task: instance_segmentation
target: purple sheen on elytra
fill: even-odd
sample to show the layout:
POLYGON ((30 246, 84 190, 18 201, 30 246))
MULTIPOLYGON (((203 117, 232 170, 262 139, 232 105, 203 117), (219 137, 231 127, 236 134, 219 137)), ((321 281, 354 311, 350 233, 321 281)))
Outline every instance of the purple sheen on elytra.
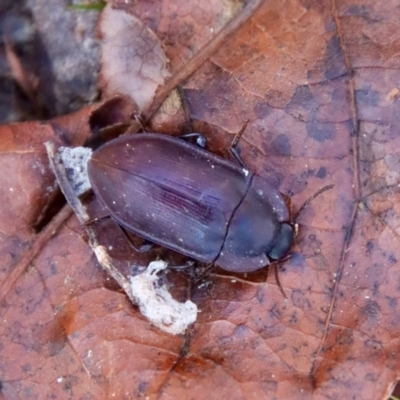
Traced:
POLYGON ((145 133, 120 137, 106 144, 94 153, 88 163, 89 178, 94 192, 114 220, 128 230, 146 239, 201 261, 216 264, 226 270, 237 272, 251 272, 269 264, 269 252, 275 248, 280 254, 290 249, 293 236, 287 235, 280 249, 275 245, 281 231, 282 222, 289 220, 289 213, 282 195, 261 178, 250 173, 237 164, 223 159, 201 148, 174 137, 152 133, 145 133))
POLYGON ((241 168, 189 143, 166 135, 154 134, 138 134, 120 138, 108 143, 93 154, 88 166, 89 176, 94 192, 109 212, 112 218, 127 229, 149 240, 202 261, 211 262, 216 258, 223 244, 228 223, 234 211, 246 192, 248 181, 244 179, 241 168))

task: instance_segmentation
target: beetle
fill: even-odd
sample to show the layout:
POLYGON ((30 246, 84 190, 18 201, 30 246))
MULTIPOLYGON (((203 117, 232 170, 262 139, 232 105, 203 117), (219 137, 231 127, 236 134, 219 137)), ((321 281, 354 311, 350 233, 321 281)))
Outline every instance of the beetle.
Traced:
POLYGON ((149 241, 171 249, 202 262, 214 264, 225 270, 235 272, 249 272, 257 270, 285 256, 293 245, 295 234, 295 223, 290 220, 288 208, 282 195, 266 181, 241 166, 220 157, 200 147, 176 137, 154 133, 142 133, 123 136, 108 142, 93 153, 88 163, 88 173, 93 191, 113 220, 127 230, 136 234, 149 241))

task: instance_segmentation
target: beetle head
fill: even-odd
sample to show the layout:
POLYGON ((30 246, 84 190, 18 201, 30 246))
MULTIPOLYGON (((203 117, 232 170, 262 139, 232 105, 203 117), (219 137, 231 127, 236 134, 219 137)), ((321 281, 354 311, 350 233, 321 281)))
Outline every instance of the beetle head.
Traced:
POLYGON ((334 185, 327 185, 319 190, 313 195, 308 199, 303 204, 295 215, 291 223, 283 222, 281 225, 280 230, 276 237, 276 239, 273 246, 269 252, 268 257, 273 260, 279 260, 283 258, 290 250, 298 234, 298 223, 296 222, 298 218, 311 201, 324 192, 333 188, 334 185))
POLYGON ((296 221, 303 211, 310 203, 311 201, 324 192, 333 188, 334 185, 327 185, 319 190, 313 195, 308 199, 303 204, 293 218, 292 222, 283 222, 280 227, 280 230, 277 235, 273 246, 268 253, 268 257, 272 260, 279 260, 283 258, 290 250, 297 236, 298 232, 298 225, 296 221))
POLYGON ((296 235, 296 230, 294 225, 285 222, 280 225, 280 230, 276 236, 275 241, 273 246, 268 253, 268 257, 272 260, 278 260, 284 257, 288 253, 292 246, 296 235))

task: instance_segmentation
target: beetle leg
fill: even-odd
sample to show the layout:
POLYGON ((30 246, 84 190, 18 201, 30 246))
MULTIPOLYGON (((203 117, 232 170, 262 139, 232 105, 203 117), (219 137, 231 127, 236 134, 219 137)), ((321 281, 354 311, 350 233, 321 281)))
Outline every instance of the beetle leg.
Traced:
POLYGON ((194 283, 196 283, 205 278, 210 274, 214 267, 213 263, 208 264, 200 263, 198 264, 203 264, 202 266, 198 266, 198 265, 194 268, 193 269, 192 278, 194 283))
POLYGON ((181 270, 189 273, 190 277, 193 282, 197 282, 203 279, 209 275, 215 264, 205 264, 199 261, 195 260, 188 260, 185 264, 180 266, 176 266, 170 265, 169 268, 177 270, 181 270))
POLYGON ((170 270, 171 269, 183 271, 188 273, 192 281, 195 283, 203 279, 208 276, 214 267, 214 264, 206 264, 197 260, 189 260, 183 265, 177 266, 169 265, 170 270))
POLYGON ((195 262, 194 260, 189 260, 183 265, 179 265, 173 266, 175 265, 169 265, 170 270, 171 269, 180 270, 185 270, 194 266, 195 262))
POLYGON ((249 121, 247 119, 239 131, 235 136, 231 144, 230 151, 231 153, 238 162, 243 168, 247 170, 248 169, 240 155, 240 151, 238 148, 238 143, 243 133, 247 126, 249 121))
POLYGON ((186 140, 192 138, 196 138, 195 140, 195 144, 203 149, 206 148, 207 142, 207 140, 204 135, 203 135, 199 133, 190 133, 179 136, 179 138, 186 140))
POLYGON ((136 245, 132 240, 125 229, 121 225, 117 224, 116 224, 119 228, 126 238, 129 244, 136 252, 140 253, 144 253, 148 251, 153 247, 153 243, 145 239, 143 243, 139 246, 136 245))
MULTIPOLYGON (((177 266, 169 265, 169 269, 172 269, 185 272, 189 275, 189 279, 192 285, 197 283, 203 280, 209 276, 214 267, 214 264, 206 264, 197 260, 189 260, 183 265, 177 266)), ((203 283, 199 288, 205 284, 203 283)))
POLYGON ((248 170, 248 169, 245 164, 242 158, 241 158, 239 149, 237 147, 237 143, 236 145, 231 147, 230 150, 231 153, 237 161, 244 169, 248 170))
POLYGON ((96 217, 94 218, 84 222, 83 225, 85 226, 89 226, 98 222, 100 222, 106 219, 110 218, 110 216, 108 215, 102 215, 104 216, 96 217))

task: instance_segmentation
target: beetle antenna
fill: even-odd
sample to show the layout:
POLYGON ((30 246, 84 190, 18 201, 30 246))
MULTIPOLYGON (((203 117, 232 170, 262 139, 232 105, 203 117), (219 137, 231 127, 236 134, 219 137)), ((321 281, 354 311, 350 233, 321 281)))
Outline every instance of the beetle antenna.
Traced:
POLYGON ((304 210, 310 203, 312 201, 321 194, 328 190, 332 189, 335 186, 332 184, 325 186, 320 189, 303 203, 303 204, 297 212, 293 219, 293 221, 296 221, 300 215, 304 210))
POLYGON ((274 273, 277 284, 278 287, 283 296, 286 301, 288 300, 287 296, 282 286, 279 278, 278 269, 278 263, 275 263, 274 268, 274 273))

